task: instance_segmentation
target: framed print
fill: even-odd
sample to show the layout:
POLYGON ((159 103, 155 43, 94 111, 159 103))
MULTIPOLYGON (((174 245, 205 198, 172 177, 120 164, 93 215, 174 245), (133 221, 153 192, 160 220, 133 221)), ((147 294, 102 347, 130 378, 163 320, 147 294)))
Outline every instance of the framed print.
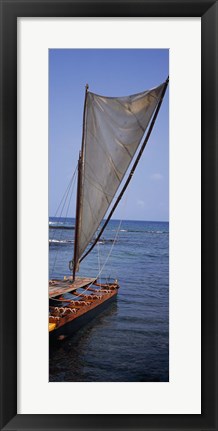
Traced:
MULTIPOLYGON (((217 327, 216 294, 217 222, 216 196, 217 180, 216 136, 217 76, 216 48, 217 36, 217 1, 177 2, 104 2, 44 1, 10 2, 1 0, 2 51, 1 112, 2 125, 1 160, 1 356, 1 429, 123 429, 217 429, 217 376, 216 367, 217 327), (86 237, 85 246, 75 238, 78 261, 105 213, 98 204, 99 188, 104 188, 107 202, 113 191, 113 184, 109 191, 107 184, 116 182, 121 163, 116 168, 115 153, 126 151, 124 126, 135 111, 131 123, 142 140, 138 128, 145 128, 139 112, 147 106, 158 114, 153 133, 150 122, 147 135, 153 139, 147 151, 148 162, 145 169, 146 153, 139 168, 138 187, 132 185, 135 205, 127 204, 127 219, 135 219, 116 227, 128 244, 128 251, 123 245, 115 250, 127 265, 122 283, 128 289, 127 279, 134 275, 140 280, 145 277, 142 262, 147 261, 146 281, 154 290, 138 291, 139 281, 129 303, 121 290, 116 306, 101 320, 73 339, 67 339, 61 329, 58 349, 54 355, 48 348, 48 301, 47 282, 52 278, 49 308, 49 330, 54 331, 65 313, 77 313, 118 288, 108 279, 96 287, 94 271, 84 292, 73 298, 71 289, 63 299, 59 290, 55 295, 57 272, 55 268, 57 241, 62 246, 61 256, 67 261, 73 247, 71 235, 74 228, 78 237, 86 237), (57 221, 55 209, 60 182, 64 183, 77 165, 76 154, 70 162, 72 139, 76 150, 79 138, 75 131, 75 124, 83 136, 88 129, 91 138, 83 138, 87 158, 89 142, 95 147, 96 158, 86 159, 85 176, 78 180, 88 191, 95 189, 93 196, 83 215, 80 207, 63 221, 62 212, 57 221), (91 176, 98 170, 106 152, 109 161, 98 174, 98 181, 91 176), (144 237, 148 253, 141 262, 139 246, 144 237), (148 308, 138 306, 136 314, 132 307, 134 295, 148 308), (151 185, 146 210, 143 192, 147 182, 151 185), (99 157, 94 143, 106 144, 99 157), (81 106, 86 82, 90 85, 86 89, 84 114, 81 106), (78 227, 83 217, 88 231, 78 227), (169 220, 167 209, 169 166, 169 220), (156 243, 161 253, 152 256, 156 243), (151 162, 153 147, 157 164, 151 162), (91 226, 93 218, 98 221, 94 230, 91 226), (135 257, 138 266, 126 257, 135 257), (140 219, 153 221, 142 225, 140 219), (115 128, 111 124, 119 124, 119 134, 115 128), (107 138, 102 138, 101 125, 107 138), (117 172, 112 182, 112 170, 117 172), (109 173, 105 185, 106 169, 109 173), (170 225, 168 242, 168 220, 170 225)), ((99 234, 95 242, 99 248, 108 249, 117 220, 111 219, 103 237, 99 234)), ((58 264, 63 283, 69 283, 59 259, 58 264)), ((84 173, 81 161, 79 176, 84 173)), ((73 264, 74 275, 78 268, 73 264)), ((118 258, 113 265, 118 268, 118 258)), ((79 203, 84 192, 80 191, 79 203)))

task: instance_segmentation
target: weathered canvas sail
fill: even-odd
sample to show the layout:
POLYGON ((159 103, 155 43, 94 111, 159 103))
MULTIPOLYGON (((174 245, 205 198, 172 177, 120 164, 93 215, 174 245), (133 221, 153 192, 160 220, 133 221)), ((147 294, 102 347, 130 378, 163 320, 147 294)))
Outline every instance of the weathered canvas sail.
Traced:
POLYGON ((77 203, 77 236, 74 253, 74 262, 76 266, 87 246, 92 239, 107 211, 128 168, 142 139, 142 138, 161 97, 165 83, 154 89, 130 96, 117 98, 109 97, 103 97, 87 91, 86 98, 84 116, 83 143, 81 156, 79 166, 79 177, 80 188, 77 203))

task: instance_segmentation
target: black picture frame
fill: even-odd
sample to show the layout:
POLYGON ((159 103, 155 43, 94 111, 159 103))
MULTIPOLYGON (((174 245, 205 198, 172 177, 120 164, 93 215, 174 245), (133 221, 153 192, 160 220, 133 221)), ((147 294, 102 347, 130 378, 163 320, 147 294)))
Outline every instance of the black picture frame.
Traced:
POLYGON ((1 255, 0 280, 1 362, 1 409, 0 413, 1 429, 8 430, 34 429, 41 430, 51 429, 60 430, 64 429, 109 430, 127 429, 160 430, 217 430, 217 387, 217 344, 218 340, 217 319, 217 199, 218 182, 217 169, 217 86, 217 28, 218 6, 217 1, 207 0, 172 0, 110 1, 34 0, 21 1, 17 0, 0 0, 1 10, 1 149, 1 209, 0 246, 1 255), (198 415, 150 415, 102 415, 100 411, 98 415, 28 415, 17 414, 17 241, 17 224, 16 220, 17 208, 17 17, 95 17, 201 17, 202 29, 202 228, 202 413, 198 415))

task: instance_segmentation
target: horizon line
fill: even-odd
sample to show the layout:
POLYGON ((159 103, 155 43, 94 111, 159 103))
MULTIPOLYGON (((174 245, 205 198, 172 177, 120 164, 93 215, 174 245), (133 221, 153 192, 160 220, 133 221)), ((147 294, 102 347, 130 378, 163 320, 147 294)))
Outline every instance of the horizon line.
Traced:
MULTIPOLYGON (((131 221, 148 222, 152 222, 159 223, 157 222, 169 223, 169 220, 150 220, 134 219, 122 219, 122 221, 131 221)), ((49 216, 49 218, 53 218, 66 219, 71 218, 75 219, 75 216, 64 217, 63 215, 63 217, 53 216, 49 216)), ((110 221, 119 221, 120 223, 121 219, 119 218, 111 218, 110 221)), ((107 219, 102 219, 102 221, 105 220, 107 219)))

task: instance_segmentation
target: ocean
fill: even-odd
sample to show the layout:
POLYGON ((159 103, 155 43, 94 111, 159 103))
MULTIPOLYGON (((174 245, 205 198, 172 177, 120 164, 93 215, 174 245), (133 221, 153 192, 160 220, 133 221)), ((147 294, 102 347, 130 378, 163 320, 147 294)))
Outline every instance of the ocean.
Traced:
MULTIPOLYGON (((169 226, 168 222, 125 221, 111 220, 98 243, 93 250, 81 264, 79 276, 95 277, 99 274, 100 281, 118 279, 120 287, 116 301, 110 305, 104 312, 63 342, 55 349, 50 351, 49 362, 49 381, 54 382, 169 382, 169 226)), ((50 278, 62 278, 69 275, 68 262, 72 259, 75 221, 73 218, 61 219, 51 217, 49 221, 49 252, 50 278)))

